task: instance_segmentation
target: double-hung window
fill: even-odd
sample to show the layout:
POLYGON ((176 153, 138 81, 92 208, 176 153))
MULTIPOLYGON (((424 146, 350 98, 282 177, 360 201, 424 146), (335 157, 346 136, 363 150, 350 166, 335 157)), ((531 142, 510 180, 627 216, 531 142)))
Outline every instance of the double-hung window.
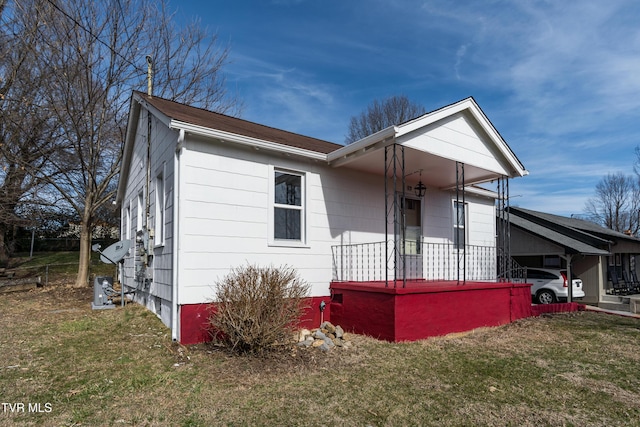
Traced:
POLYGON ((305 238, 305 213, 304 174, 274 169, 273 178, 273 228, 273 238, 274 242, 280 241, 304 243, 305 238))

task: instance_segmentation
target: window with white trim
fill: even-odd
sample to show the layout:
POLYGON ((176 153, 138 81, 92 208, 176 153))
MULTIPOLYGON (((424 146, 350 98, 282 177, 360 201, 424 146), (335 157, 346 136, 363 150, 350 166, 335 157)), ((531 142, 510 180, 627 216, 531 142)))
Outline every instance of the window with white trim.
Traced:
POLYGON ((164 178, 164 169, 156 176, 155 197, 155 225, 154 229, 155 237, 154 241, 156 246, 160 246, 164 245, 165 233, 165 200, 166 196, 164 178))
POLYGON ((128 204, 125 209, 124 213, 122 238, 125 239, 130 239, 131 237, 131 206, 128 204))
POLYGON ((296 173, 288 171, 274 170, 274 182, 273 201, 273 239, 276 241, 287 241, 304 242, 305 236, 305 215, 304 174, 296 173))
POLYGON ((137 212, 136 231, 141 231, 143 227, 143 217, 145 208, 144 207, 144 201, 143 194, 141 191, 138 195, 137 200, 137 212))
POLYGON ((464 203, 456 201, 454 201, 454 208, 453 231, 454 248, 458 250, 464 250, 466 242, 466 208, 464 203))

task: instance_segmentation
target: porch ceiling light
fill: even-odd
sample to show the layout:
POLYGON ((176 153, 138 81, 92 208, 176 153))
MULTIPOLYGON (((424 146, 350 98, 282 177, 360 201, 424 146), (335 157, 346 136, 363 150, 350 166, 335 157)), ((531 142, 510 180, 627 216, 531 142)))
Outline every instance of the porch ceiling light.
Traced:
POLYGON ((424 197, 426 190, 426 186, 422 183, 421 179, 415 187, 414 186, 414 191, 416 196, 421 198, 424 197))

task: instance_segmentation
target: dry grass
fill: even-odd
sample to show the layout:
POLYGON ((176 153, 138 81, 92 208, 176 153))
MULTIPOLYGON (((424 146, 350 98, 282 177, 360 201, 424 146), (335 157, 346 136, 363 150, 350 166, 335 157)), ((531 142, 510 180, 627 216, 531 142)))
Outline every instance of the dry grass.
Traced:
POLYGON ((640 425, 640 321, 595 313, 562 314, 519 321, 507 326, 412 343, 393 344, 355 335, 353 349, 335 349, 327 355, 311 349, 294 351, 273 360, 234 356, 207 345, 185 347, 171 342, 169 331, 151 314, 135 304, 109 311, 91 311, 91 289, 52 288, 0 296, 0 400, 5 403, 30 403, 51 404, 52 412, 30 413, 0 411, 0 425, 89 426, 99 425, 174 426, 253 425, 363 426, 410 425, 617 426, 640 425))

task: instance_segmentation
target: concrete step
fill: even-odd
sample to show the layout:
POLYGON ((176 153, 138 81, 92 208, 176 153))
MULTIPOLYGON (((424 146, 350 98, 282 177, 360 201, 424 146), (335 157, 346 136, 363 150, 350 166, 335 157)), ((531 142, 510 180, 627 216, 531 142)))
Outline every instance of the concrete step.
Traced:
POLYGON ((602 295, 600 299, 603 302, 610 303, 627 304, 629 303, 629 299, 631 295, 602 295))

